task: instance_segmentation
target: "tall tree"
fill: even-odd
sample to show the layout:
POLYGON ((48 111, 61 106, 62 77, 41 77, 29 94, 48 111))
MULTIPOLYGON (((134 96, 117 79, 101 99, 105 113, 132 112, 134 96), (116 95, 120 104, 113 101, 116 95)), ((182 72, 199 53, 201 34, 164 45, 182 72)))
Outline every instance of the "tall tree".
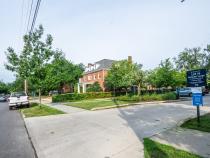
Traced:
POLYGON ((0 94, 3 93, 5 94, 9 92, 9 90, 7 84, 2 81, 0 81, 0 94))
POLYGON ((5 64, 5 67, 9 70, 16 72, 17 77, 24 79, 32 80, 31 81, 38 90, 39 88, 39 96, 40 106, 41 104, 41 89, 43 85, 43 81, 44 81, 46 75, 45 71, 45 67, 49 62, 52 59, 54 52, 52 49, 52 43, 53 39, 51 35, 47 35, 46 40, 42 42, 42 38, 44 33, 45 32, 41 24, 38 29, 35 29, 35 31, 29 34, 24 36, 24 45, 23 50, 19 54, 15 52, 13 48, 9 47, 6 52, 7 59, 8 63, 5 64))
POLYGON ((149 75, 148 79, 150 80, 150 83, 154 86, 158 88, 165 87, 166 87, 166 88, 170 86, 173 87, 175 86, 174 75, 175 71, 173 67, 173 65, 169 58, 167 59, 163 61, 162 60, 158 68, 154 69, 149 75))
POLYGON ((136 84, 138 88, 138 95, 142 94, 141 93, 141 89, 144 85, 145 81, 145 73, 142 69, 142 64, 137 64, 139 65, 135 66, 134 72, 134 76, 135 80, 134 84, 136 84))
POLYGON ((135 82, 135 77, 137 73, 136 71, 138 70, 138 66, 137 64, 133 64, 130 62, 126 60, 121 60, 123 61, 119 61, 115 63, 114 62, 111 68, 108 72, 108 74, 106 78, 105 77, 105 82, 106 86, 111 87, 114 89, 117 88, 124 88, 127 95, 128 88, 134 84, 135 82))
POLYGON ((206 52, 206 63, 205 67, 209 72, 210 70, 210 45, 206 45, 208 46, 203 50, 206 52))
POLYGON ((61 51, 56 51, 55 55, 54 55, 55 57, 50 64, 49 63, 46 67, 45 73, 46 72, 45 86, 46 86, 48 90, 53 90, 62 88, 65 84, 72 84, 72 85, 77 83, 83 72, 82 64, 76 65, 66 59, 64 53, 61 51))
POLYGON ((206 53, 202 52, 201 53, 201 48, 199 47, 195 48, 193 48, 191 49, 185 48, 184 51, 180 52, 177 58, 174 58, 175 63, 178 70, 189 70, 201 68, 204 68, 206 64, 206 53))

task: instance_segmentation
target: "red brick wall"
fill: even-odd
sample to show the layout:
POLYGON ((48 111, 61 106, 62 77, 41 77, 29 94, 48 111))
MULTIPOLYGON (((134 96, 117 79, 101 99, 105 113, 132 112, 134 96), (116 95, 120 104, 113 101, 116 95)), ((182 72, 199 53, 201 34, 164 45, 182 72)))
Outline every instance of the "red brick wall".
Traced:
POLYGON ((101 70, 99 71, 83 75, 82 79, 81 77, 81 82, 84 83, 88 83, 86 84, 90 83, 91 84, 95 82, 99 82, 100 85, 103 90, 105 90, 104 85, 104 80, 107 75, 108 71, 106 70, 101 70))

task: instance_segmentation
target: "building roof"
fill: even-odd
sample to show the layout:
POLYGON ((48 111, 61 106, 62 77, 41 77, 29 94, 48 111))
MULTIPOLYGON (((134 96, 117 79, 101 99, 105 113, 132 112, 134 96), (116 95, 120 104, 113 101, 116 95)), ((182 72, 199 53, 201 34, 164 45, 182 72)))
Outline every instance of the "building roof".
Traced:
POLYGON ((114 61, 115 63, 115 60, 113 60, 107 59, 103 59, 99 61, 98 61, 93 64, 94 66, 93 67, 95 68, 88 70, 90 71, 86 71, 85 74, 94 72, 99 71, 105 69, 105 70, 110 69, 114 61))

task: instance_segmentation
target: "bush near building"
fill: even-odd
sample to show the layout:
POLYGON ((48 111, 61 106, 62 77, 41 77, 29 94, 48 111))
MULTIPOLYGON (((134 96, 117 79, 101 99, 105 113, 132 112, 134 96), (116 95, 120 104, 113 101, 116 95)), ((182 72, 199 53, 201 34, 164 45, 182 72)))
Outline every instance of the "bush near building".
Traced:
POLYGON ((100 82, 95 82, 87 88, 87 92, 102 92, 103 91, 99 83, 100 82))
POLYGON ((138 102, 143 101, 154 101, 169 100, 176 100, 177 96, 176 98, 176 93, 172 92, 168 92, 170 93, 160 94, 147 94, 139 96, 137 95, 130 96, 126 95, 124 96, 120 96, 116 97, 116 100, 127 101, 140 101, 138 102))
POLYGON ((107 98, 112 97, 112 96, 111 92, 94 92, 90 93, 91 92, 87 93, 72 93, 57 95, 53 96, 52 99, 53 102, 59 102, 74 101, 88 99, 103 98, 107 98))
MULTIPOLYGON (((57 95, 53 96, 52 99, 53 102, 60 102, 75 101, 89 99, 105 98, 109 98, 113 96, 112 95, 111 92, 94 92, 90 93, 72 93, 57 95)), ((168 92, 170 93, 160 94, 147 94, 139 96, 138 95, 134 95, 130 96, 126 95, 115 97, 115 100, 124 101, 133 101, 137 102, 144 101, 153 101, 170 100, 175 100, 176 98, 176 94, 173 92, 168 92)))

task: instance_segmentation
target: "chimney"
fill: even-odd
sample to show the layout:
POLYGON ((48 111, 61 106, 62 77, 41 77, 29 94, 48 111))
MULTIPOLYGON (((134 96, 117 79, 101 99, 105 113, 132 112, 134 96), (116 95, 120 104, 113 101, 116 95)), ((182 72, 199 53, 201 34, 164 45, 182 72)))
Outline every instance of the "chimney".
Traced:
POLYGON ((128 62, 131 63, 132 63, 132 56, 128 56, 128 62))
POLYGON ((94 64, 88 63, 88 68, 92 66, 94 64))

